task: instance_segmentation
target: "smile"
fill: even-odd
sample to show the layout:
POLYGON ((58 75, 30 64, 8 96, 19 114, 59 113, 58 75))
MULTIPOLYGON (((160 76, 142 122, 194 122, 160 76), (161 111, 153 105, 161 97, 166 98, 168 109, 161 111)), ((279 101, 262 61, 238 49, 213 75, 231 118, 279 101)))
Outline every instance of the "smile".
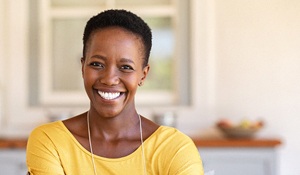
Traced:
POLYGON ((103 98, 107 100, 110 100, 118 98, 121 94, 120 92, 104 92, 98 91, 98 94, 103 98))

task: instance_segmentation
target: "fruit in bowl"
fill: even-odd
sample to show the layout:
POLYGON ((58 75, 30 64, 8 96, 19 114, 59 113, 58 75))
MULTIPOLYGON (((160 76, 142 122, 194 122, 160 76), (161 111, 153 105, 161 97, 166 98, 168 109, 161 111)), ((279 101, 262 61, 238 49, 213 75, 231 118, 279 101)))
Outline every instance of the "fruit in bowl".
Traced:
POLYGON ((253 121, 247 120, 245 119, 237 123, 233 123, 233 122, 227 119, 222 119, 217 122, 216 125, 219 130, 221 130, 224 135, 230 138, 249 138, 254 136, 256 132, 260 130, 264 125, 263 121, 253 121))

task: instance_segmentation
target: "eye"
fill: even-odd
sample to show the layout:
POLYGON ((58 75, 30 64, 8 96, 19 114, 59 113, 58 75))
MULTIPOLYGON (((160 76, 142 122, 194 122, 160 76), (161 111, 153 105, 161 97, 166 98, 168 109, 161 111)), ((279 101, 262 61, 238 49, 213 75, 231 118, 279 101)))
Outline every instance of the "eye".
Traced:
POLYGON ((102 63, 96 62, 91 62, 89 65, 95 68, 104 68, 104 65, 102 63))
POLYGON ((133 71, 134 70, 132 66, 128 65, 123 65, 122 67, 121 65, 121 70, 129 71, 133 71))

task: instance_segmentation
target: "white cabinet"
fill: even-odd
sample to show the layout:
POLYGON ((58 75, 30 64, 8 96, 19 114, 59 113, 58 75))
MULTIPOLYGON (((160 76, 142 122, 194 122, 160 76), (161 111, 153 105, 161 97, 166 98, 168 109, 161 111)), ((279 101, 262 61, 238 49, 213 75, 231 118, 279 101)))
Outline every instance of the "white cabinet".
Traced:
MULTIPOLYGON (((205 171, 214 170, 216 175, 277 175, 277 165, 276 148, 248 148, 214 147, 200 147, 199 151, 203 161, 205 171)), ((0 149, 0 175, 25 175, 27 171, 26 162, 26 153, 25 149, 0 149)))
POLYGON ((202 158, 205 171, 214 170, 216 175, 276 175, 276 148, 230 148, 232 147, 226 148, 210 148, 206 147, 204 148, 199 148, 199 151, 202 158))
POLYGON ((26 156, 25 149, 1 149, 0 152, 0 175, 26 175, 27 171, 26 162, 26 156))

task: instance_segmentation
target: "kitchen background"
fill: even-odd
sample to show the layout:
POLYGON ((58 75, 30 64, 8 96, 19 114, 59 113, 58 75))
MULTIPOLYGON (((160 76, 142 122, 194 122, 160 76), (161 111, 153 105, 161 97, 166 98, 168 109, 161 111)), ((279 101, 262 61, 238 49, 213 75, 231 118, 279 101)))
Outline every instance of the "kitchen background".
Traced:
MULTIPOLYGON (((190 16, 188 32, 189 40, 189 53, 184 53, 190 57, 185 69, 175 69, 175 74, 179 76, 185 74, 182 79, 190 79, 185 83, 188 88, 177 86, 186 91, 189 98, 185 99, 182 93, 183 102, 178 105, 140 106, 140 112, 150 118, 154 110, 161 111, 175 111, 177 118, 177 127, 184 132, 192 136, 211 137, 220 137, 219 131, 215 129, 215 123, 222 118, 227 118, 233 121, 245 119, 254 120, 263 119, 266 125, 255 137, 279 138, 283 142, 278 149, 278 175, 300 175, 300 168, 298 158, 300 154, 299 125, 300 105, 300 15, 300 0, 190 0, 190 8, 183 9, 178 18, 186 13, 190 16)), ((29 56, 32 51, 29 35, 39 37, 39 35, 30 34, 32 0, 1 0, 0 7, 0 103, 0 136, 6 138, 26 137, 34 127, 49 120, 47 112, 67 112, 78 113, 88 109, 83 105, 74 104, 68 105, 53 105, 53 99, 48 99, 52 103, 36 105, 31 94, 37 94, 41 89, 31 80, 48 78, 48 74, 38 68, 43 66, 31 61, 29 56), (39 67, 34 70, 32 73, 32 67, 39 67)), ((46 86, 45 97, 49 97, 48 91, 46 86)), ((168 98, 168 94, 161 96, 168 98)), ((70 95, 70 99, 77 96, 70 95)))

